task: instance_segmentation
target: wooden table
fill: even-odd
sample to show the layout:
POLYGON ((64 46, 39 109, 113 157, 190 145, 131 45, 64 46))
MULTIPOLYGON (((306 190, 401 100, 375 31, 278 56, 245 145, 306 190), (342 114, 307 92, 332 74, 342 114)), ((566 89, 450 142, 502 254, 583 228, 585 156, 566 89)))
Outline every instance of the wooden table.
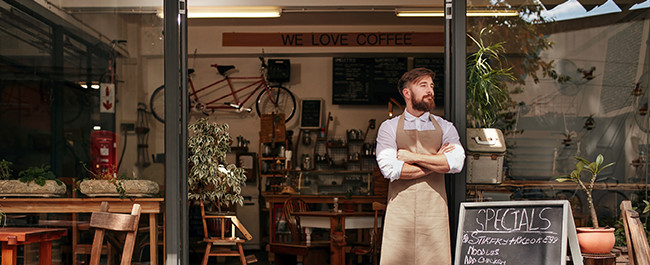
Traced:
POLYGON ((309 242, 310 232, 310 228, 330 228, 330 239, 331 259, 330 261, 332 265, 341 265, 345 264, 345 245, 339 245, 335 243, 332 236, 340 224, 344 236, 346 229, 355 229, 374 228, 374 212, 340 212, 318 211, 307 211, 305 212, 293 212, 292 215, 300 216, 300 225, 306 228, 307 239, 309 242))
POLYGON ((2 241, 2 265, 17 265, 17 246, 34 243, 39 243, 39 265, 49 265, 52 261, 52 255, 51 251, 52 241, 59 239, 67 234, 67 229, 59 228, 18 227, 8 227, 4 228, 0 228, 0 241, 2 241))
POLYGON ((325 203, 332 204, 334 198, 338 198, 339 205, 350 202, 355 204, 358 206, 364 204, 371 204, 374 202, 386 203, 387 199, 386 195, 380 196, 375 195, 363 196, 352 196, 348 198, 344 195, 289 195, 265 194, 264 197, 266 204, 263 210, 268 212, 268 217, 269 219, 268 226, 270 237, 270 242, 275 242, 276 238, 276 232, 275 221, 277 217, 276 215, 276 211, 281 209, 286 200, 293 197, 302 199, 309 204, 325 203))
MULTIPOLYGON (((0 201, 0 208, 5 213, 90 213, 99 211, 101 202, 105 201, 109 203, 109 212, 124 213, 130 213, 132 208, 133 204, 137 203, 141 205, 141 213, 148 215, 149 219, 150 253, 150 264, 157 265, 157 246, 158 242, 157 231, 157 214, 160 214, 163 208, 164 198, 128 198, 124 199, 116 198, 2 198, 0 201)), ((74 241, 77 237, 77 230, 76 225, 73 225, 72 234, 74 241)))

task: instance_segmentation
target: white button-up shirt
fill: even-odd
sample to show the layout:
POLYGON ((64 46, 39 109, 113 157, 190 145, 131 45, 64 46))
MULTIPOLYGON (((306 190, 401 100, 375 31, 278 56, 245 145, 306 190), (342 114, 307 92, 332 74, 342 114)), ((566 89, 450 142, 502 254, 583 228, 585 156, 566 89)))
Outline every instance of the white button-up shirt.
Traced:
MULTIPOLYGON (((397 160, 397 143, 396 141, 397 127, 400 115, 391 119, 384 121, 379 128, 377 137, 376 158, 380 169, 384 177, 392 181, 399 179, 404 161, 397 160)), ((458 132, 451 122, 447 121, 440 117, 434 115, 434 117, 441 128, 442 132, 442 145, 448 143, 455 146, 454 150, 445 154, 450 170, 446 173, 457 173, 461 171, 464 164, 465 156, 464 150, 460 142, 458 132)), ((414 130, 423 131, 436 129, 430 119, 431 115, 428 111, 419 117, 416 117, 404 110, 404 130, 414 130)))

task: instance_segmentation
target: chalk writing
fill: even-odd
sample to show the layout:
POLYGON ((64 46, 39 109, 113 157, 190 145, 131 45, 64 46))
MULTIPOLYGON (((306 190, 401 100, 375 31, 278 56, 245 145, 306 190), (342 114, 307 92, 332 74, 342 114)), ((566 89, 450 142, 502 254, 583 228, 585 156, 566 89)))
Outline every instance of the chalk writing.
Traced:
POLYGON ((465 210, 464 218, 459 236, 461 236, 460 245, 461 243, 459 264, 560 264, 555 262, 562 258, 561 246, 562 220, 562 207, 538 205, 534 206, 510 206, 480 207, 465 210))
POLYGON ((547 230, 551 227, 551 222, 547 216, 550 208, 546 207, 546 208, 537 209, 515 208, 503 208, 495 209, 493 208, 479 209, 476 218, 476 223, 481 227, 477 228, 481 231, 525 231, 532 232, 534 231, 543 232, 547 230))

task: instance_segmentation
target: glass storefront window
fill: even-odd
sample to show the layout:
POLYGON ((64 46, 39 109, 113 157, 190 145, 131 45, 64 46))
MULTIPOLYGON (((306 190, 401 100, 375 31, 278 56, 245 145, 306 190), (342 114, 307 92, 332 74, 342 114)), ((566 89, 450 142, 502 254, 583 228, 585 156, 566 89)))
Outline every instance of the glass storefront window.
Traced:
MULTIPOLYGON (((48 2, 0 0, 0 162, 5 166, 9 162, 9 175, 0 175, 2 181, 18 179, 24 176, 24 170, 41 166, 52 171, 51 178, 62 181, 66 186, 62 193, 38 193, 12 192, 10 185, 3 184, 1 190, 3 217, 7 207, 12 213, 40 214, 8 221, 8 226, 37 226, 40 219, 65 219, 75 212, 77 220, 87 219, 92 208, 74 207, 80 200, 93 201, 92 197, 102 193, 86 193, 79 183, 92 178, 106 179, 119 184, 116 180, 140 179, 152 182, 147 187, 129 195, 133 197, 154 197, 144 199, 162 213, 165 175, 163 161, 151 158, 164 153, 164 135, 164 126, 153 122, 148 113, 148 100, 151 92, 163 83, 163 56, 162 19, 156 15, 163 8, 163 1, 142 3, 136 2, 127 7, 108 7, 99 2, 87 3, 71 1, 48 2), (47 197, 57 196, 63 200, 40 200, 27 209, 14 205, 42 196, 47 197), (57 201, 57 215, 42 205, 57 201)), ((74 228, 62 244, 71 246, 75 253, 61 263, 73 265, 72 258, 79 258, 77 243, 86 244, 84 235, 74 228)), ((120 201, 119 196, 126 195, 121 185, 108 186, 108 200, 118 208, 120 203, 138 203, 138 199, 120 201)), ((157 244, 152 244, 147 260, 153 264, 160 264, 157 253, 157 244)), ((156 218, 151 218, 149 224, 154 228, 156 218)))
MULTIPOLYGON (((468 1, 468 10, 516 11, 520 16, 484 17, 467 17, 468 34, 476 39, 483 30, 483 41, 488 45, 502 42, 504 48, 502 66, 510 71, 514 79, 505 82, 511 100, 506 108, 499 111, 500 119, 495 125, 504 131, 508 148, 503 166, 505 178, 501 185, 494 185, 479 191, 477 183, 468 183, 468 199, 500 200, 519 199, 569 198, 579 214, 588 214, 585 198, 577 196, 574 189, 564 189, 554 181, 554 177, 570 173, 575 167, 577 156, 593 161, 599 153, 604 155, 606 163, 615 162, 614 166, 601 173, 599 181, 606 184, 595 192, 598 213, 607 224, 612 225, 616 222, 618 206, 623 199, 637 200, 647 198, 649 130, 650 118, 647 112, 650 77, 650 48, 648 34, 650 30, 650 1, 621 2, 617 1, 569 1, 551 4, 544 1, 522 5, 507 1, 493 1, 487 6, 481 6, 468 1), (511 183, 523 184, 516 188, 511 183)), ((467 51, 469 56, 478 49, 472 45, 467 51)))

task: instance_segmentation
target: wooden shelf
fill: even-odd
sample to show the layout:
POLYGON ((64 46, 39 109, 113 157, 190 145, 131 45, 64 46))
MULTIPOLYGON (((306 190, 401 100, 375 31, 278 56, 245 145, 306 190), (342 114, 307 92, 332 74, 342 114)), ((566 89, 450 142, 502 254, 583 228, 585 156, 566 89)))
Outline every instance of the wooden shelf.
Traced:
POLYGON ((260 176, 264 178, 271 177, 285 177, 285 174, 284 173, 280 174, 280 173, 278 174, 261 174, 260 176))
POLYGON ((287 158, 285 157, 261 157, 260 160, 264 161, 279 160, 284 160, 287 158))

